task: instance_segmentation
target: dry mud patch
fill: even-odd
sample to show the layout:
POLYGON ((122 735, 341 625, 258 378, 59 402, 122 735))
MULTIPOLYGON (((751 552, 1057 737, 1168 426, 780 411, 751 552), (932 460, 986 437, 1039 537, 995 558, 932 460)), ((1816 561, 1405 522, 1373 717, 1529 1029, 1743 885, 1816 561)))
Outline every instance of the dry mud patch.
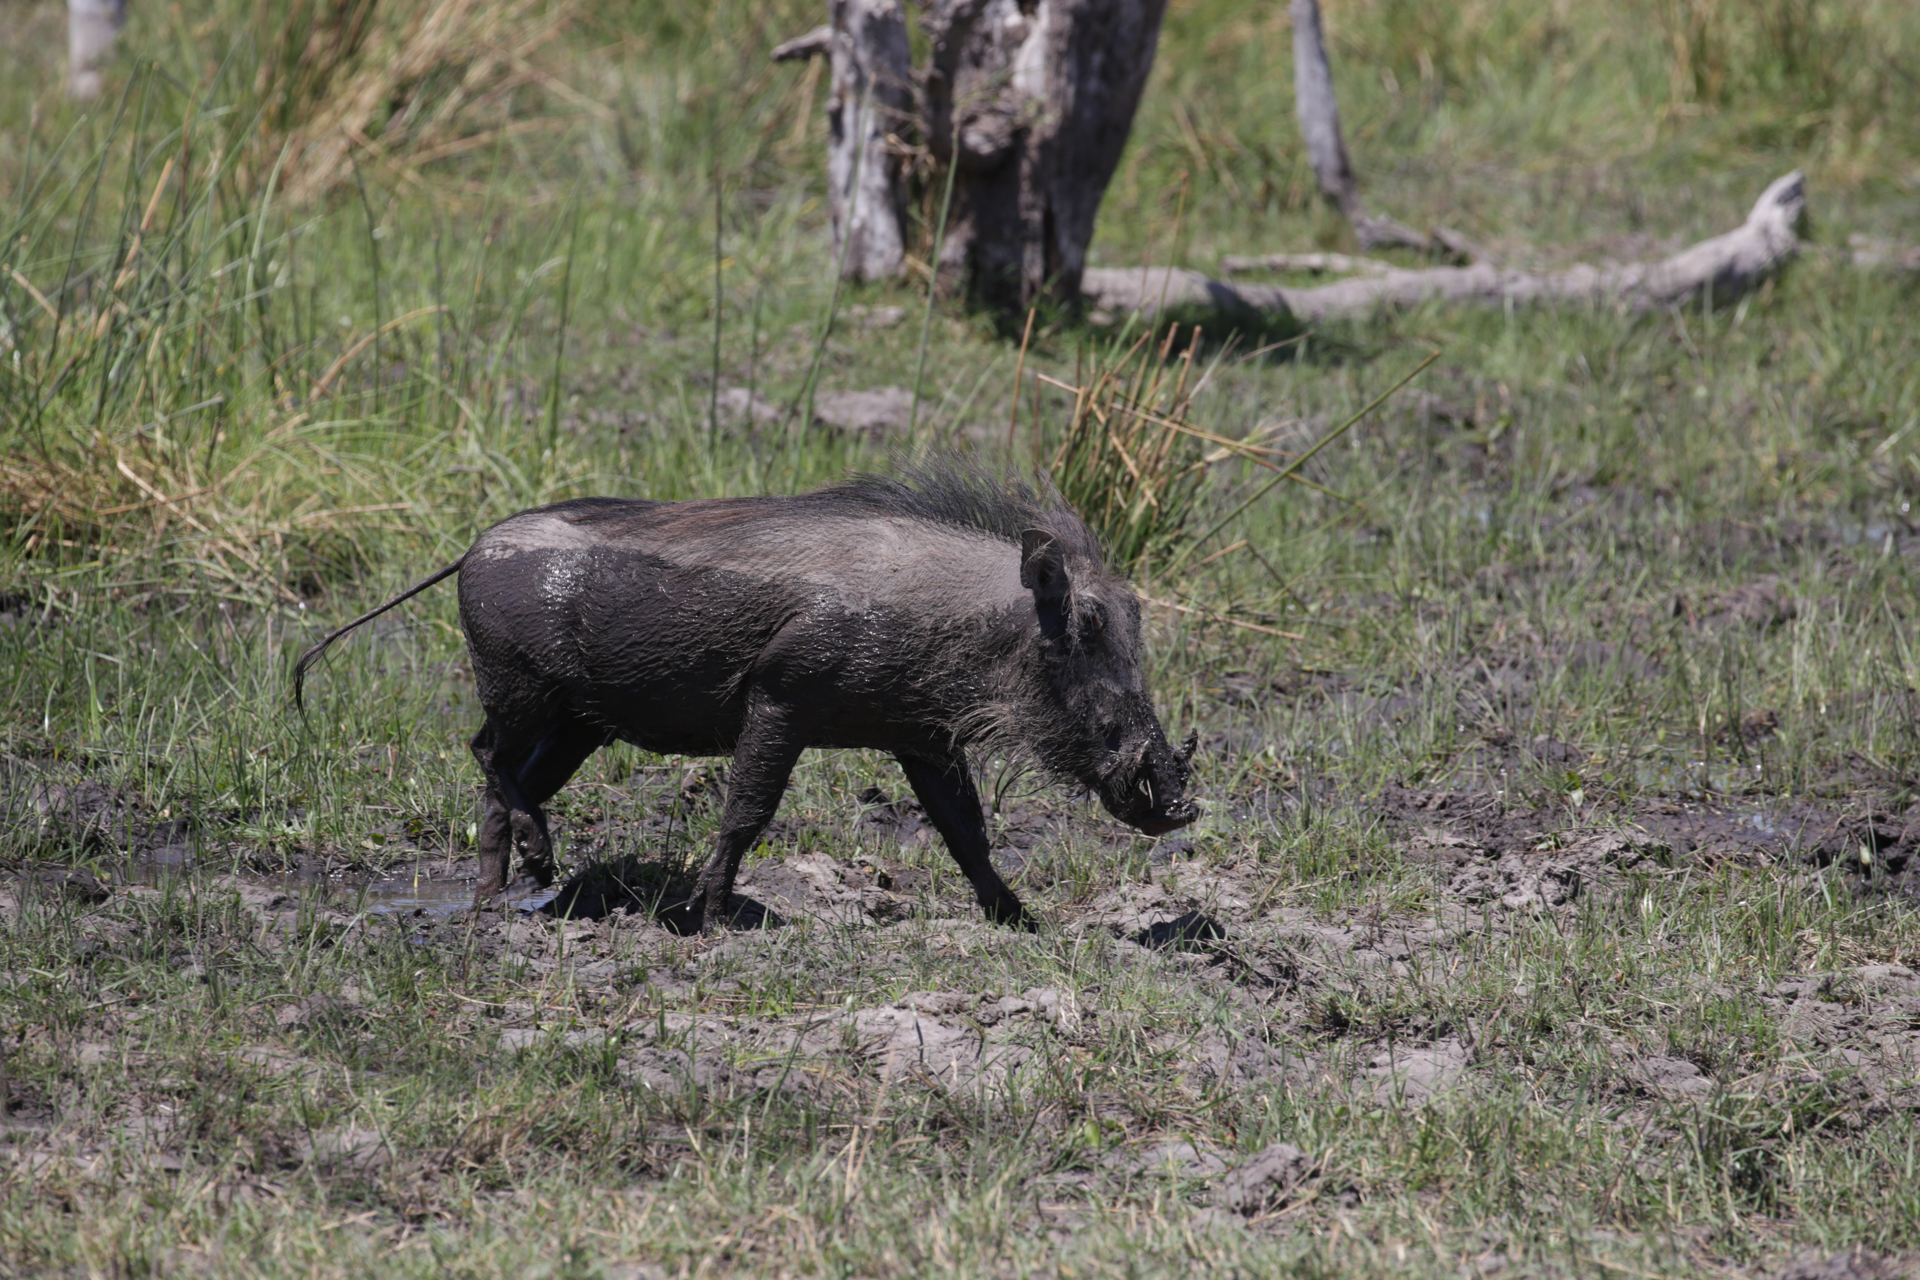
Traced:
MULTIPOLYGON (((1489 815, 1479 801, 1460 802, 1469 820, 1448 822, 1457 797, 1417 796, 1404 810, 1423 825, 1399 847, 1410 868, 1431 869, 1411 906, 1405 899, 1328 913, 1276 891, 1270 865, 1197 856, 1147 863, 1136 877, 1066 902, 1038 899, 1065 945, 1096 948, 1111 982, 1085 989, 969 984, 972 969, 1007 970, 1005 935, 974 920, 963 895, 931 891, 926 873, 873 854, 844 859, 813 851, 753 863, 740 879, 735 920, 749 927, 720 939, 680 939, 639 912, 612 907, 600 920, 515 919, 482 925, 528 973, 623 989, 694 994, 718 1010, 754 991, 788 983, 798 961, 820 993, 884 988, 893 971, 937 974, 952 985, 798 1020, 709 1016, 562 1033, 565 1047, 619 1041, 625 1073, 648 1082, 759 1090, 846 1071, 944 1088, 1004 1088, 1033 1057, 1035 1037, 1065 1047, 1094 1025, 1138 1029, 1140 1043, 1182 1087, 1197 1091, 1291 1088, 1387 1107, 1418 1107, 1508 1066, 1492 1015, 1450 1012, 1442 976, 1501 938, 1578 934, 1584 914, 1700 870, 1697 859, 1676 849, 1701 822, 1540 830, 1529 815, 1489 815), (1217 1027, 1156 1030, 1110 990, 1131 981, 1228 1011, 1217 1027), (849 948, 838 955, 806 954, 819 929, 843 930, 849 948)), ((1681 977, 1662 994, 1740 1004, 1801 1053, 1807 1068, 1861 1076, 1853 1095, 1867 1115, 1905 1106, 1920 1050, 1920 986, 1903 964, 1866 963, 1738 989, 1681 977)), ((1601 1039, 1611 1088, 1625 1096, 1662 1102, 1700 1097, 1740 1076, 1734 1065, 1677 1055, 1658 1016, 1616 1017, 1601 1039)), ((536 1027, 513 1027, 501 1042, 521 1052, 548 1042, 536 1027)), ((1729 866, 1764 864, 1768 853, 1752 847, 1715 855, 1729 866)), ((1539 1003, 1523 981, 1506 993, 1506 1002, 1539 1003)), ((474 932, 473 923, 454 920, 441 930, 474 932)))
MULTIPOLYGON (((0 918, 11 937, 57 926, 78 989, 133 982, 56 1019, 43 1012, 60 994, 44 963, 8 963, 0 996, 16 1027, 0 1175, 16 1186, 103 1186, 129 1169, 167 1178, 213 1165, 232 1200, 282 1196, 305 1179, 357 1189, 388 1214, 439 1214, 451 1183, 537 1162, 587 1094, 621 1100, 620 1177, 657 1187, 706 1160, 719 1115, 832 1116, 831 1144, 910 1123, 951 1154, 1016 1124, 1034 1150, 1032 1223, 1064 1250, 1102 1230, 1108 1205, 1158 1204, 1199 1230, 1279 1238, 1419 1200, 1419 1177, 1348 1136, 1434 1131, 1525 1108, 1618 1133, 1629 1176, 1653 1181, 1688 1163, 1690 1134, 1733 1128, 1744 1151, 1786 1154, 1807 1130, 1841 1142, 1920 1115, 1920 981, 1901 955, 1798 934, 1785 965, 1701 957, 1698 932, 1649 926, 1643 903, 1679 912, 1696 893, 1814 894, 1815 865, 1846 882, 1849 847, 1899 854, 1916 830, 1905 813, 1811 814, 1797 830, 1763 829, 1707 807, 1648 800, 1628 810, 1517 807, 1486 793, 1392 789, 1368 802, 1377 837, 1316 882, 1219 826, 1159 846, 1113 845, 1106 826, 1068 810, 1015 813, 995 854, 1046 921, 1036 937, 988 927, 910 805, 871 797, 853 850, 797 822, 742 870, 731 931, 686 937, 661 922, 685 871, 636 861, 590 863, 539 910, 399 911, 348 889, 191 872, 159 888, 49 863, 14 868, 0 887, 0 918), (454 1055, 483 1096, 458 1124, 410 1128, 368 1099, 435 1055, 454 1055), (188 1010, 220 1029, 191 1055, 153 1029, 188 1010), (395 985, 421 963, 439 966, 430 989, 395 985), (325 1101, 314 1124, 290 1121, 294 1098, 325 1101), (526 1081, 526 1093, 487 1094, 486 1080, 526 1081)), ((456 894, 469 868, 454 859, 415 868, 456 894)), ((1767 1153, 1756 1187, 1792 1161, 1767 1153)))

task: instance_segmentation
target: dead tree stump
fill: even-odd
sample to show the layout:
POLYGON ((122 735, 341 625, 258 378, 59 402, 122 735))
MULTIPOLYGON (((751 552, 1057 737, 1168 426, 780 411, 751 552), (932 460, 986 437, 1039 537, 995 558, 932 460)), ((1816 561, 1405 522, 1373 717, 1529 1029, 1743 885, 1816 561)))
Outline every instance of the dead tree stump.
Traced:
POLYGON ((940 271, 961 277, 974 300, 1002 312, 1018 312, 1045 296, 1075 301, 1099 205, 1122 153, 1155 53, 1166 0, 933 0, 925 17, 933 52, 924 78, 926 142, 939 165, 958 165, 940 271))
POLYGON ((932 48, 915 103, 901 0, 831 0, 832 23, 775 49, 779 60, 827 54, 832 58, 829 178, 837 254, 846 243, 844 275, 870 280, 899 272, 903 265, 910 178, 902 156, 921 146, 935 163, 921 191, 944 192, 948 166, 953 166, 952 200, 937 271, 978 302, 1014 314, 1045 296, 1074 301, 1099 205, 1121 154, 1154 57, 1166 0, 928 0, 920 18, 932 48))
POLYGON ((898 275, 905 262, 907 195, 903 139, 912 136, 916 117, 905 15, 900 0, 830 0, 831 23, 773 50, 776 62, 826 54, 830 60, 828 168, 829 204, 835 258, 846 279, 876 280, 898 275))

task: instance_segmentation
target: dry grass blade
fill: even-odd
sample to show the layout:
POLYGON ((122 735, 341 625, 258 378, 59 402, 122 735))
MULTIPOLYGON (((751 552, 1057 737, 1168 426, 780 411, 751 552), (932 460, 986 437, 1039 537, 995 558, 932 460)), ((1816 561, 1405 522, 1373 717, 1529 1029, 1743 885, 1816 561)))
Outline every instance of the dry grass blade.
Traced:
POLYGON ((594 106, 527 59, 561 30, 570 11, 552 6, 536 16, 535 0, 490 5, 479 0, 293 0, 281 26, 288 34, 262 64, 258 93, 290 146, 287 198, 299 204, 324 194, 348 176, 355 156, 392 161, 406 170, 465 149, 475 108, 502 104, 521 86, 535 84, 576 106, 594 106), (303 30, 308 36, 297 53, 291 41, 303 30))
POLYGON ((414 310, 388 321, 371 332, 359 338, 338 357, 315 382, 310 398, 315 400, 324 395, 333 381, 350 362, 383 336, 414 320, 425 316, 443 313, 447 308, 443 305, 435 305, 414 310))
POLYGON ((1203 449, 1204 442, 1243 447, 1190 425, 1193 365, 1201 336, 1196 328, 1182 354, 1172 355, 1177 330, 1170 326, 1157 347, 1149 330, 1123 350, 1113 349, 1096 358, 1075 386, 1042 376, 1041 380, 1073 394, 1073 408, 1048 464, 1053 483, 1102 538, 1116 566, 1143 573, 1180 538, 1195 510, 1208 464, 1218 460, 1203 449))

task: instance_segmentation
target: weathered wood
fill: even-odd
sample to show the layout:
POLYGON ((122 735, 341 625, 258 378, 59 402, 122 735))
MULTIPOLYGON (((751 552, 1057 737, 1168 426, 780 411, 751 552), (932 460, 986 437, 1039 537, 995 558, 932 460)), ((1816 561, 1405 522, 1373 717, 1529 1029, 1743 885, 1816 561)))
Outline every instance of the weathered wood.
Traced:
POLYGON ((1296 114, 1321 193, 1351 225, 1362 249, 1402 247, 1464 263, 1480 262, 1485 256, 1468 238, 1443 226, 1423 234, 1387 216, 1368 213, 1362 200, 1344 140, 1325 42, 1318 0, 1291 0, 1290 10, 1293 32, 1296 114))
POLYGON ((940 171, 927 175, 933 189, 944 191, 950 171, 952 195, 936 271, 948 283, 962 282, 975 301, 1014 315, 1045 294, 1067 301, 1075 299, 1099 204, 1119 158, 1151 66, 1166 0, 927 0, 920 20, 931 46, 915 111, 901 0, 831 0, 832 23, 775 48, 775 60, 802 60, 825 52, 831 56, 829 187, 837 255, 845 245, 845 276, 871 280, 900 271, 909 194, 904 156, 923 144, 940 171))
POLYGON ((69 24, 69 95, 75 99, 90 100, 99 96, 103 83, 100 67, 109 57, 125 20, 124 0, 68 0, 69 24))
POLYGON ((1163 267, 1089 270, 1082 277, 1082 291, 1090 304, 1110 314, 1168 309, 1213 311, 1228 316, 1308 323, 1362 318, 1384 307, 1406 307, 1430 301, 1490 304, 1583 303, 1639 310, 1680 305, 1703 298, 1718 307, 1734 301, 1776 274, 1798 251, 1798 227, 1805 213, 1804 177, 1796 170, 1771 183, 1741 226, 1654 263, 1597 266, 1583 264, 1555 272, 1529 273, 1489 265, 1400 270, 1308 288, 1229 284, 1190 270, 1163 267))
POLYGON ((777 62, 804 60, 816 56, 830 56, 834 30, 831 24, 823 24, 798 37, 779 44, 771 52, 771 60, 777 62))
POLYGON ((1379 260, 1337 253, 1308 252, 1290 253, 1283 252, 1256 256, 1224 256, 1220 268, 1225 275, 1242 274, 1265 270, 1306 272, 1339 275, 1384 275, 1394 270, 1392 264, 1379 260))
MULTIPOLYGON (((835 255, 846 279, 875 280, 896 276, 904 265, 906 196, 900 137, 910 132, 914 114, 910 58, 904 11, 899 0, 831 0, 829 124, 829 204, 835 255)), ((812 41, 817 32, 781 47, 786 49, 812 41)))
POLYGON ((1154 56, 1166 0, 1051 0, 1024 6, 1016 0, 931 0, 923 21, 933 47, 924 78, 926 140, 938 164, 956 166, 951 210, 939 270, 946 277, 964 276, 975 300, 1006 313, 1018 313, 1044 294, 1069 301, 1076 297, 1097 210, 1122 152, 1154 56))
POLYGON ((1449 258, 1462 265, 1492 260, 1485 250, 1467 236, 1444 225, 1435 225, 1429 234, 1426 251, 1433 257, 1449 258))
POLYGON ((1321 193, 1351 224, 1366 216, 1344 142, 1317 0, 1291 0, 1296 108, 1299 125, 1321 193))
POLYGON ((1087 268, 1082 275, 1081 295, 1096 321, 1136 312, 1152 319, 1162 308, 1179 313, 1210 312, 1229 322, 1286 322, 1294 316, 1289 294, 1308 291, 1290 290, 1275 285, 1233 284, 1212 278, 1199 271, 1179 267, 1151 266, 1139 268, 1087 268))

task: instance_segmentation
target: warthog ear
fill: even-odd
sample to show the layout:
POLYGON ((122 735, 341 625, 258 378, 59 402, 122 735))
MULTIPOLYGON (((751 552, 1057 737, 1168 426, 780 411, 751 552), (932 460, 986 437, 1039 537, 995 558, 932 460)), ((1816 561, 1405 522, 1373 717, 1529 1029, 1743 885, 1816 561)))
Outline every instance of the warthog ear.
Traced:
POLYGON ((1022 558, 1020 576, 1021 584, 1034 593, 1037 603, 1057 605, 1063 603, 1072 592, 1072 578, 1061 543, 1051 534, 1041 529, 1027 529, 1022 532, 1022 558))

